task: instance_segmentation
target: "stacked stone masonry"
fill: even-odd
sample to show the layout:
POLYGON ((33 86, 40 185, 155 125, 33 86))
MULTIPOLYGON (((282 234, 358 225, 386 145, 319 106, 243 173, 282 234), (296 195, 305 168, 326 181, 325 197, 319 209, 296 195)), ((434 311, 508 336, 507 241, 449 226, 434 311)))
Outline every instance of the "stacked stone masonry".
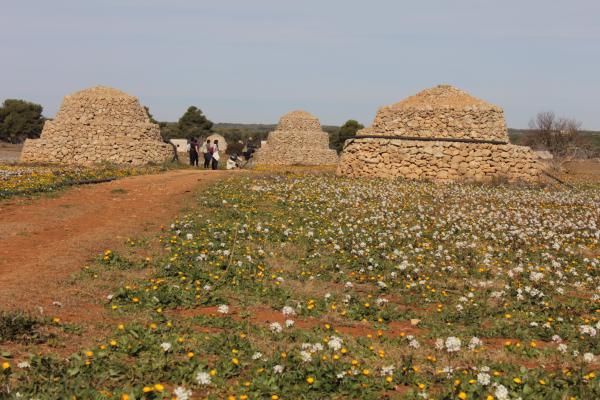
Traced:
POLYGON ((540 171, 536 156, 526 147, 507 144, 484 144, 436 141, 423 141, 388 139, 356 139, 346 147, 342 155, 338 171, 341 175, 389 178, 401 177, 416 180, 428 180, 446 182, 463 180, 468 181, 480 181, 491 180, 495 177, 503 176, 512 181, 530 181, 538 179, 540 171))
POLYGON ((507 130, 502 109, 470 95, 463 91, 447 85, 442 85, 426 90, 393 105, 380 108, 373 123, 372 127, 363 130, 363 135, 374 134, 385 136, 399 136, 431 138, 456 138, 501 141, 508 142, 507 130))
POLYGON ((305 111, 292 111, 281 118, 275 131, 269 133, 267 140, 254 155, 254 161, 255 165, 265 164, 270 165, 335 165, 338 161, 337 151, 329 148, 329 135, 322 130, 318 119, 305 111))
POLYGON ((372 126, 357 132, 356 138, 346 141, 337 172, 343 175, 393 178, 400 177, 419 180, 450 181, 485 181, 500 177, 513 181, 539 181, 541 170, 536 154, 527 147, 510 145, 502 109, 471 96, 460 90, 447 85, 441 85, 419 93, 391 106, 383 107, 379 110, 372 126))
POLYGON ((39 139, 30 139, 25 142, 20 160, 27 162, 43 162, 87 165, 102 162, 109 162, 120 164, 142 165, 151 162, 159 163, 171 158, 173 154, 173 146, 162 141, 159 126, 150 121, 147 113, 136 98, 116 89, 98 86, 66 96, 54 120, 46 122, 39 139))

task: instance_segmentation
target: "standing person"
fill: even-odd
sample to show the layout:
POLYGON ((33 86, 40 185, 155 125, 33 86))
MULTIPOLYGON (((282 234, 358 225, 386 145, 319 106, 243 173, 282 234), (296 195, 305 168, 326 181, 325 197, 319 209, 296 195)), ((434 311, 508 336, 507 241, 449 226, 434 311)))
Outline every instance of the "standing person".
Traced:
POLYGON ((198 166, 198 146, 195 138, 192 138, 188 143, 188 149, 190 161, 190 165, 193 166, 198 166))
POLYGON ((203 153, 204 161, 204 168, 207 169, 211 166, 210 165, 212 157, 211 150, 210 152, 211 147, 210 140, 207 140, 205 144, 204 142, 201 148, 201 152, 203 153))
POLYGON ((212 169, 217 171, 218 167, 218 163, 220 158, 219 151, 218 140, 214 140, 214 142, 211 148, 212 152, 212 169))

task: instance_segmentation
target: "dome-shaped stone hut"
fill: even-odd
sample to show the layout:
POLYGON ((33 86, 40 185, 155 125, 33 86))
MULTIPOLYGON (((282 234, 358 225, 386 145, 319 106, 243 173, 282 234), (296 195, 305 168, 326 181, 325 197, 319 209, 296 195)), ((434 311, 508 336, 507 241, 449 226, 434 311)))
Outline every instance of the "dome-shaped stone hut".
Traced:
POLYGON ((171 158, 173 154, 173 146, 162 141, 158 125, 150 122, 148 114, 136 98, 116 89, 98 86, 66 96, 55 119, 45 122, 40 138, 26 140, 21 156, 21 161, 78 164, 90 164, 106 161, 121 164, 141 165, 150 162, 161 162, 171 158))
POLYGON ((335 165, 338 161, 337 151, 329 148, 329 135, 321 129, 320 122, 316 117, 305 111, 297 110, 288 113, 281 117, 275 131, 269 133, 266 143, 263 143, 254 156, 254 164, 280 165, 335 165))
POLYGON ((541 171, 534 152, 527 147, 510 145, 503 112, 501 108, 474 97, 461 90, 448 85, 440 85, 421 92, 398 103, 383 107, 379 110, 371 127, 358 131, 355 138, 346 141, 338 169, 339 174, 351 176, 421 179, 441 181, 472 180, 482 181, 502 176, 511 181, 519 180, 528 181, 538 180, 541 171))
POLYGON ((201 145, 207 141, 209 139, 211 144, 214 143, 214 140, 218 140, 218 142, 219 148, 221 153, 225 153, 227 151, 228 145, 226 140, 222 135, 214 133, 203 139, 199 141, 199 145, 201 145))

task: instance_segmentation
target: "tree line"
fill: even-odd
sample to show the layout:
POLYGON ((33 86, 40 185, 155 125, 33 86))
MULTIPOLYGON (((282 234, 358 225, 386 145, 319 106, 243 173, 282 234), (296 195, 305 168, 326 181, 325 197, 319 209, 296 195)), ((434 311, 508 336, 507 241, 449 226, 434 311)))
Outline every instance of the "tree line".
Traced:
MULTIPOLYGON (((574 156, 582 158, 597 157, 600 153, 599 145, 592 140, 589 135, 582 134, 580 122, 574 119, 558 117, 552 112, 540 112, 530 121, 530 129, 525 131, 517 140, 521 144, 529 146, 536 150, 546 150, 558 157, 574 156)), ((201 138, 217 133, 223 136, 230 145, 230 150, 238 153, 245 144, 259 145, 275 127, 275 125, 251 124, 215 124, 206 117, 200 108, 191 105, 176 122, 160 122, 154 119, 148 107, 144 107, 151 121, 159 125, 162 138, 166 142, 174 138, 201 138)), ((0 141, 18 144, 29 138, 39 138, 46 119, 43 115, 43 106, 20 99, 6 99, 0 107, 0 141)), ((351 118, 341 126, 323 126, 323 130, 329 134, 330 148, 341 152, 345 141, 355 136, 357 131, 365 127, 357 121, 351 118)))
MULTIPOLYGON (((162 138, 167 142, 171 139, 176 138, 190 139, 195 138, 199 139, 217 133, 223 136, 230 145, 232 151, 240 151, 244 144, 251 143, 258 146, 261 140, 265 140, 269 132, 274 129, 276 125, 256 124, 215 124, 206 117, 200 108, 191 105, 176 122, 165 122, 157 121, 151 113, 148 107, 144 106, 150 121, 159 125, 162 138)), ((18 144, 29 138, 35 139, 40 136, 44 123, 48 119, 43 116, 43 107, 39 104, 17 99, 6 99, 0 107, 0 141, 18 144)), ((363 126, 355 120, 348 120, 342 127, 327 126, 323 128, 329 135, 331 148, 341 151, 345 140, 354 136, 363 126)))

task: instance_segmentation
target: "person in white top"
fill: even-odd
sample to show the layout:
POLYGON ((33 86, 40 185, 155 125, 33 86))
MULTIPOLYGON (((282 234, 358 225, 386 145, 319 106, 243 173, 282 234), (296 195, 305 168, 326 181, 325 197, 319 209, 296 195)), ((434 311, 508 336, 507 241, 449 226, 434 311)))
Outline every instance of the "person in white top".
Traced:
POLYGON ((219 152, 218 140, 214 140, 212 147, 211 145, 212 163, 212 168, 213 170, 217 170, 220 157, 219 152))

